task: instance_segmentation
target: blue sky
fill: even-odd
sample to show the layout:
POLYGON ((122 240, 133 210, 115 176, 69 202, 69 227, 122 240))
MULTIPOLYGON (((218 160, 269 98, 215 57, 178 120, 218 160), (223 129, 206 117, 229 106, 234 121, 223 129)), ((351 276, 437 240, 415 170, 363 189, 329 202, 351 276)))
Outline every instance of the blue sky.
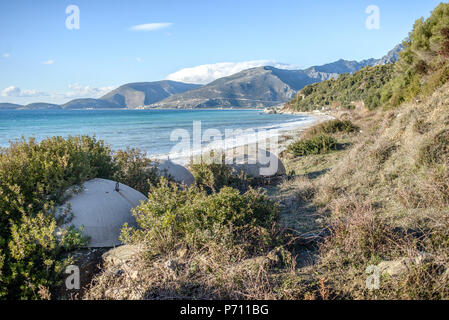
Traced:
MULTIPOLYGON (((64 102, 77 97, 98 96, 110 89, 128 82, 161 80, 182 69, 202 65, 226 62, 252 66, 260 60, 296 66, 302 68, 331 62, 339 59, 358 60, 382 56, 407 36, 415 20, 422 16, 427 17, 431 10, 441 1, 427 0, 368 0, 316 0, 312 1, 296 0, 156 0, 69 0, 25 0, 5 1, 0 1, 0 102, 28 103, 33 101, 64 102), (66 7, 73 4, 80 8, 80 30, 70 30, 66 28, 66 7), (380 30, 369 30, 364 26, 368 15, 365 11, 370 4, 380 8, 380 30), (165 22, 165 28, 149 31, 135 31, 132 26, 165 22)), ((226 72, 233 64, 210 66, 214 70, 226 72)), ((194 69, 188 72, 198 72, 194 69)))

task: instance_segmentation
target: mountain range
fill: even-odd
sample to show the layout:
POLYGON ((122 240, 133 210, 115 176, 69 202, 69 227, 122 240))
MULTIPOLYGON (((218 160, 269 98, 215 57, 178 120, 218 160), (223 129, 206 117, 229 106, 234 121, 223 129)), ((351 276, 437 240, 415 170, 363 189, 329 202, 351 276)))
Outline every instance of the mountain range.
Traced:
POLYGON ((346 73, 353 73, 367 66, 381 65, 396 62, 403 45, 398 45, 386 55, 380 59, 371 59, 360 61, 339 60, 335 62, 302 70, 288 70, 271 67, 260 67, 244 70, 236 74, 218 79, 206 85, 190 84, 167 80, 152 82, 129 83, 121 86, 98 99, 89 98, 72 100, 62 105, 43 103, 33 103, 26 106, 8 103, 0 103, 0 109, 112 109, 127 108, 132 109, 144 107, 149 108, 203 108, 226 107, 268 107, 285 103, 291 99, 296 93, 307 85, 331 79, 336 79, 340 75, 346 73))
POLYGON ((150 106, 154 108, 202 108, 225 107, 268 107, 285 103, 291 99, 298 91, 311 84, 331 79, 336 79, 340 75, 346 73, 353 73, 365 67, 396 62, 399 56, 399 52, 403 49, 402 45, 398 45, 386 55, 380 59, 371 59, 360 61, 348 61, 342 59, 332 63, 313 67, 303 70, 287 70, 270 67, 259 67, 245 70, 233 75, 216 80, 209 84, 193 90, 171 96, 150 106))

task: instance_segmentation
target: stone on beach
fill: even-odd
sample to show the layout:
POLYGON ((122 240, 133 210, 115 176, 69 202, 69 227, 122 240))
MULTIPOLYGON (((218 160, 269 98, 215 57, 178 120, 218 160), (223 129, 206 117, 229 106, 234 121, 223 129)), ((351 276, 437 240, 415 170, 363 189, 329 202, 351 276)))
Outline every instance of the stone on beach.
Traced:
POLYGON ((139 252, 139 248, 135 245, 123 245, 118 247, 117 247, 110 250, 103 254, 102 257, 104 261, 107 265, 115 266, 119 266, 123 264, 127 263, 133 259, 139 252))
POLYGON ((114 247, 120 245, 119 237, 121 229, 125 223, 132 227, 138 226, 135 219, 131 213, 131 209, 137 207, 141 201, 148 200, 145 196, 139 192, 123 184, 118 184, 118 191, 116 190, 117 182, 109 180, 101 179, 97 178, 84 183, 80 192, 74 192, 64 204, 57 209, 57 214, 61 215, 69 208, 74 217, 65 224, 74 226, 83 229, 83 234, 88 236, 90 240, 86 247, 114 247))
POLYGON ((155 163, 161 176, 172 179, 179 183, 183 183, 188 186, 192 185, 195 181, 194 177, 190 171, 181 165, 175 163, 170 160, 159 160, 155 163))

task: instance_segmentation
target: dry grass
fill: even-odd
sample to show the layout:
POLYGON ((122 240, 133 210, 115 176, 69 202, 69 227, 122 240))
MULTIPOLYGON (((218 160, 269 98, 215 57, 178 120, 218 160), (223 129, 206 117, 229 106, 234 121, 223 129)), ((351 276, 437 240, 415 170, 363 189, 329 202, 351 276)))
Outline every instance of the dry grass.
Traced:
POLYGON ((244 253, 226 251, 218 247, 208 248, 201 252, 191 252, 187 254, 187 250, 181 249, 173 252, 169 255, 148 258, 144 251, 135 259, 126 265, 106 267, 102 274, 95 279, 92 287, 85 298, 90 299, 229 299, 247 299, 251 300, 264 299, 276 299, 285 298, 285 294, 291 294, 278 289, 282 286, 283 276, 295 274, 295 260, 286 250, 279 248, 273 250, 267 254, 250 258, 244 258, 244 253))
POLYGON ((448 280, 441 275, 449 268, 448 252, 449 248, 449 173, 447 162, 449 158, 447 134, 449 127, 448 115, 449 95, 446 85, 423 103, 411 103, 388 113, 378 112, 368 128, 364 128, 364 133, 328 174, 316 181, 316 195, 314 201, 324 205, 329 215, 327 220, 333 232, 321 248, 320 268, 339 291, 338 296, 356 298, 433 299, 448 298, 448 280), (425 262, 413 264, 409 271, 397 278, 383 279, 381 289, 374 292, 367 291, 363 282, 367 276, 364 272, 368 265, 404 257, 414 259, 424 252, 428 258, 425 262))

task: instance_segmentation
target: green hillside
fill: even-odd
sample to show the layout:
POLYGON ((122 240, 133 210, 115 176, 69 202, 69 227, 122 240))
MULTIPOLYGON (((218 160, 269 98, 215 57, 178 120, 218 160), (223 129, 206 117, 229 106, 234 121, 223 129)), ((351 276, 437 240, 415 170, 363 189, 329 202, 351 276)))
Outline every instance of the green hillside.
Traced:
POLYGON ((342 107, 346 109, 353 109, 355 103, 362 101, 368 109, 374 109, 380 105, 381 93, 381 89, 392 79, 394 66, 389 64, 381 66, 367 67, 353 74, 345 74, 336 79, 310 85, 301 90, 286 106, 290 109, 298 111, 310 111, 318 109, 342 107))

